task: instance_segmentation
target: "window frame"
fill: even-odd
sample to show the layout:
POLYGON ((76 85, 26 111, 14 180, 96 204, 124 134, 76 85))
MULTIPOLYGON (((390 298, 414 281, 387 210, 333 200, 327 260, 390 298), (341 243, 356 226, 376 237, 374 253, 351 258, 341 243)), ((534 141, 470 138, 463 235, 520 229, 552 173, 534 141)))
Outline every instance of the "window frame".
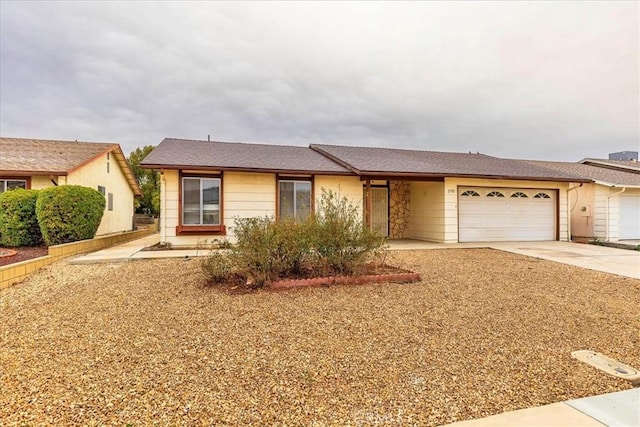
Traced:
POLYGON ((2 182, 2 187, 0 187, 1 191, 0 190, 0 194, 6 191, 7 191, 7 182, 12 181, 17 181, 24 182, 25 186, 24 185, 24 189, 31 189, 30 180, 28 177, 0 177, 0 182, 2 182))
MULTIPOLYGON (((178 224, 176 227, 176 235, 226 235, 226 228, 224 224, 223 194, 224 194, 223 188, 224 182, 223 173, 186 173, 180 172, 178 180, 179 184, 178 197, 178 224), (219 184, 219 224, 184 224, 184 179, 190 179, 198 178, 201 180, 212 180, 217 179, 219 184)), ((201 216, 202 214, 202 198, 201 200, 201 216)), ((199 190, 202 192, 202 185, 199 190)))
MULTIPOLYGON (((282 219, 281 210, 281 195, 280 182, 294 182, 294 203, 295 203, 296 186, 295 183, 310 183, 310 198, 309 215, 313 215, 315 211, 315 199, 314 195, 315 193, 314 176, 302 176, 276 175, 276 217, 278 220, 282 219)), ((298 221, 296 208, 294 204, 294 216, 286 219, 293 219, 294 221, 298 221)))

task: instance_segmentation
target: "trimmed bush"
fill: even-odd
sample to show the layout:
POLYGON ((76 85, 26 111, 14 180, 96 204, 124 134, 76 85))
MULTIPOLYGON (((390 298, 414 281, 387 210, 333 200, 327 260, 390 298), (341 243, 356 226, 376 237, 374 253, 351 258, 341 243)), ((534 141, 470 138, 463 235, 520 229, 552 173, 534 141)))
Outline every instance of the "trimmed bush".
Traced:
POLYGON ((313 243, 313 232, 311 220, 296 222, 292 220, 285 220, 277 221, 273 218, 267 217, 260 218, 236 218, 234 230, 237 242, 232 251, 231 256, 234 262, 240 269, 242 274, 248 277, 255 286, 262 286, 267 282, 282 277, 301 275, 306 260, 309 256, 313 243))
POLYGON ((318 204, 315 220, 315 232, 314 247, 320 257, 322 267, 332 273, 343 274, 353 274, 357 267, 367 262, 371 256, 381 250, 384 246, 384 238, 364 225, 360 214, 356 206, 352 205, 346 197, 340 198, 336 193, 323 189, 321 198, 318 204))
POLYGON ((322 197, 318 205, 318 213, 302 221, 286 220, 276 221, 273 217, 251 218, 236 218, 234 230, 237 242, 227 256, 214 255, 203 263, 203 271, 211 283, 220 283, 241 277, 254 287, 260 287, 274 280, 287 277, 292 278, 339 274, 353 274, 384 249, 384 239, 364 226, 357 208, 349 203, 348 199, 339 197, 330 191, 323 191, 322 197))
POLYGON ((38 190, 32 190, 16 189, 3 192, 0 195, 0 246, 11 247, 30 246, 34 246, 42 243, 42 237, 36 214, 36 201, 38 197, 38 190))
POLYGON ((218 284, 226 282, 234 273, 232 262, 228 254, 217 251, 214 252, 202 261, 202 270, 206 278, 213 284, 218 284))
POLYGON ((36 214, 45 243, 49 246, 94 238, 100 224, 105 208, 105 197, 95 189, 72 185, 64 185, 40 190, 36 205, 36 214))

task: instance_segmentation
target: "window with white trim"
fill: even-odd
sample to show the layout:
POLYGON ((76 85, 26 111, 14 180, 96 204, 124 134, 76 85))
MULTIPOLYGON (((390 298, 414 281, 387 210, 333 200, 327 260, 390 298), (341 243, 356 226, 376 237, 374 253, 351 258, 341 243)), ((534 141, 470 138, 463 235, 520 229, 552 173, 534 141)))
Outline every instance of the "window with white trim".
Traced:
POLYGON ((512 198, 528 198, 527 194, 526 194, 522 192, 516 192, 511 195, 512 198))
POLYGON ((188 226, 191 225, 197 226, 216 225, 220 225, 220 186, 221 182, 220 178, 190 177, 182 177, 182 225, 188 226))
POLYGON ((480 195, 479 193, 473 190, 468 190, 461 193, 461 196, 466 197, 479 197, 480 195))
POLYGON ((539 199, 550 199, 550 196, 547 194, 543 192, 539 193, 537 193, 534 197, 534 198, 539 199))
POLYGON ((27 187, 27 181, 25 180, 11 179, 0 179, 0 193, 1 193, 8 190, 17 189, 26 189, 27 187))
POLYGON ((311 212, 311 187, 312 189, 311 181, 299 180, 279 180, 279 217, 283 219, 290 218, 301 220, 307 218, 311 212))

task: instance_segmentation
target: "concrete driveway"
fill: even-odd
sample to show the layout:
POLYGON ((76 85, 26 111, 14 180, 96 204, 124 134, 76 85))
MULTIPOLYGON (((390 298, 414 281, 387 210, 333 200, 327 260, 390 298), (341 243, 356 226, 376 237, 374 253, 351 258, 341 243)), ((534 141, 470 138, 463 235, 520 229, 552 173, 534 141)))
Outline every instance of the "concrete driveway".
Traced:
POLYGON ((640 251, 613 248, 601 246, 555 241, 557 242, 522 242, 488 243, 487 246, 496 249, 505 251, 563 263, 594 270, 640 279, 640 251))
POLYGON ((640 279, 640 251, 585 244, 555 241, 541 242, 491 242, 440 244, 407 239, 401 240, 392 240, 388 242, 390 249, 394 250, 464 248, 491 248, 552 261, 568 264, 589 269, 640 279))

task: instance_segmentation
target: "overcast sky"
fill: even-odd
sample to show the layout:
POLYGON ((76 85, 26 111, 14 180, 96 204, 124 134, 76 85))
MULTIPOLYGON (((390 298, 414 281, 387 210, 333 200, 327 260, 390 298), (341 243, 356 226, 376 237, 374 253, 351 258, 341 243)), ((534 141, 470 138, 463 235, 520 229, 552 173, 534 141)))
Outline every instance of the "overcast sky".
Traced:
POLYGON ((505 157, 575 161, 587 157, 606 157, 608 152, 640 149, 640 2, 491 2, 331 3, 79 2, 34 2, 2 0, 0 6, 0 131, 3 136, 119 142, 127 154, 138 146, 156 145, 165 137, 204 139, 302 145, 313 143, 394 147, 446 151, 471 151, 505 157))

